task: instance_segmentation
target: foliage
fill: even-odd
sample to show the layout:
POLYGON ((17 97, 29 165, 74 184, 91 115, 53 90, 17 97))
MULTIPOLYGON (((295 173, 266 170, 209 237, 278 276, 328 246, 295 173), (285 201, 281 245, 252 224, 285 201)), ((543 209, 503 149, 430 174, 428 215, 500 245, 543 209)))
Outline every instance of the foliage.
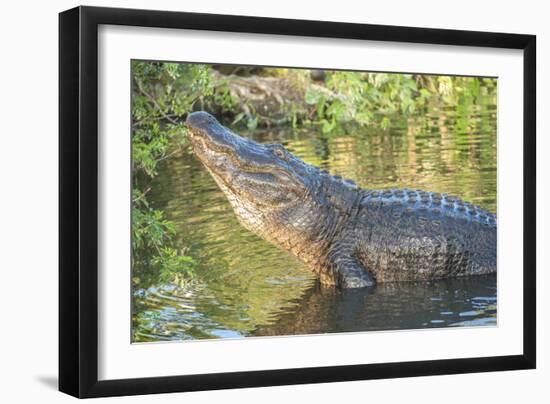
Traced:
POLYGON ((174 228, 172 222, 166 219, 163 212, 150 206, 146 196, 150 190, 149 183, 157 175, 159 162, 168 157, 172 147, 186 144, 186 130, 181 121, 192 109, 196 101, 213 94, 208 66, 203 65, 140 61, 132 61, 132 157, 133 171, 132 236, 133 280, 136 285, 144 283, 145 273, 155 272, 161 282, 177 282, 193 276, 196 266, 196 261, 184 251, 179 251, 173 246, 174 228))
POLYGON ((438 104, 442 107, 455 106, 460 103, 469 102, 476 102, 481 96, 488 96, 487 89, 494 89, 496 84, 495 80, 473 77, 458 77, 403 74, 373 73, 335 71, 327 73, 326 87, 332 92, 328 93, 314 89, 308 91, 305 96, 305 103, 316 106, 316 123, 321 125, 322 133, 331 133, 339 124, 351 122, 360 126, 376 126, 386 130, 390 125, 393 117, 404 117, 412 115, 419 109, 424 107, 429 103, 438 104), (480 86, 480 81, 484 81, 484 86, 480 86))
POLYGON ((208 67, 204 65, 135 61, 132 63, 133 83, 132 112, 133 124, 132 148, 134 169, 138 171, 144 171, 147 176, 152 177, 156 175, 157 163, 165 157, 171 142, 185 144, 186 130, 181 120, 190 111, 199 97, 206 97, 212 94, 211 82, 208 67))

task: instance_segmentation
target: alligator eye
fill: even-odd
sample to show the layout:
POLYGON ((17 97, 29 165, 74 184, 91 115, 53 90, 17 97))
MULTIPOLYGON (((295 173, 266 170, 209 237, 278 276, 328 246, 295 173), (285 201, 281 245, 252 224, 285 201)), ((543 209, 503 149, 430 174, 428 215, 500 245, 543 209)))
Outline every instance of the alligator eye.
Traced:
POLYGON ((276 156, 280 158, 284 158, 285 154, 284 149, 281 147, 275 147, 273 151, 276 156))

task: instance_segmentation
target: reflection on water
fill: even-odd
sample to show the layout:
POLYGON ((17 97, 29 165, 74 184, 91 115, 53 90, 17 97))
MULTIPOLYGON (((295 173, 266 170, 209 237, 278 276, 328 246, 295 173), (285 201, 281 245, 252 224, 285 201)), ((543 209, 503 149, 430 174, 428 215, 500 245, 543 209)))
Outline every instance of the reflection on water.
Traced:
MULTIPOLYGON (((180 340, 202 338, 226 338, 246 336, 277 335, 474 325, 493 325, 496 321, 496 276, 421 283, 380 284, 371 289, 340 291, 320 287, 311 273, 298 261, 247 231, 238 223, 228 202, 209 175, 187 150, 167 159, 151 188, 150 199, 156 208, 164 210, 168 219, 175 223, 179 245, 200 261, 196 282, 184 285, 160 284, 157 274, 151 273, 142 289, 134 290, 134 341, 180 340)), ((482 105, 447 111, 433 109, 417 117, 405 120, 386 131, 378 129, 349 129, 328 137, 311 130, 293 131, 289 128, 259 131, 246 135, 264 143, 282 143, 292 152, 307 162, 348 178, 365 188, 409 187, 454 194, 495 213, 496 209, 496 114, 494 107, 482 105)))
POLYGON ((400 329, 411 329, 452 326, 496 325, 496 294, 495 275, 464 279, 454 279, 425 282, 386 283, 364 290, 340 290, 318 286, 307 291, 296 308, 282 315, 274 325, 261 326, 252 334, 256 336, 324 333, 331 332, 400 329))

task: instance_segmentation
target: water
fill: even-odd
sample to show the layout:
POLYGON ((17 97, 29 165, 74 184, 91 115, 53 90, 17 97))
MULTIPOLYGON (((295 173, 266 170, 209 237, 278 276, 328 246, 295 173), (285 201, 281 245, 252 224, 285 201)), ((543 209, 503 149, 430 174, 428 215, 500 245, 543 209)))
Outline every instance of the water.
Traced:
MULTIPOLYGON (((315 333, 491 325, 496 325, 496 275, 427 282, 380 284, 373 288, 341 291, 320 286, 313 275, 297 260, 247 231, 238 223, 228 202, 209 175, 188 150, 175 154, 165 161, 148 197, 154 207, 165 211, 166 217, 176 223, 177 245, 199 260, 196 281, 170 284, 160 282, 158 274, 150 273, 134 292, 133 338, 135 342, 208 338, 234 338, 248 336, 308 334, 315 333)), ((362 187, 371 188, 407 187, 449 193, 496 213, 496 109, 490 104, 469 106, 453 110, 430 109, 414 117, 394 121, 389 130, 347 128, 325 137, 317 131, 280 128, 243 134, 263 143, 280 143, 305 161, 352 180, 362 187)))

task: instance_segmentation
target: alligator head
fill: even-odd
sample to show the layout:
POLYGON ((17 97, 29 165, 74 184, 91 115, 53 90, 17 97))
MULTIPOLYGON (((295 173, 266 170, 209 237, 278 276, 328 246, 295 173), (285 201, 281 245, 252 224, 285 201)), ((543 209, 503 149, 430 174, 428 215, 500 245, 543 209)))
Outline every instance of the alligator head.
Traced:
POLYGON ((239 220, 244 227, 272 243, 296 255, 308 264, 320 257, 320 253, 326 245, 320 245, 330 240, 331 225, 336 221, 329 207, 331 198, 325 191, 325 183, 330 176, 320 172, 319 168, 307 164, 290 153, 281 144, 260 144, 237 135, 223 126, 211 115, 205 112, 194 112, 188 116, 186 123, 194 153, 207 169, 230 202, 239 220))

